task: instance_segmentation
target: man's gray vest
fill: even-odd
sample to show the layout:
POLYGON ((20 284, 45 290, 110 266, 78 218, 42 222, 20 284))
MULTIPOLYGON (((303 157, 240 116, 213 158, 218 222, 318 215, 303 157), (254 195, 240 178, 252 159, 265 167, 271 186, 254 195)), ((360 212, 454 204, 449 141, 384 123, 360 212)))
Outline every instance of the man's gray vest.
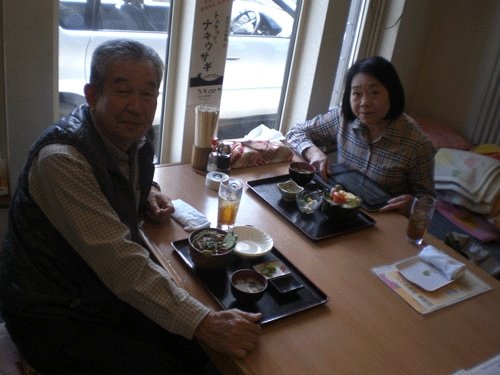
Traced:
POLYGON ((36 317, 57 319, 71 317, 82 319, 111 322, 120 316, 123 304, 100 280, 97 276, 53 226, 29 194, 28 183, 28 176, 32 161, 42 147, 52 143, 60 143, 74 146, 84 156, 91 166, 102 191, 124 224, 130 228, 131 239, 140 244, 138 229, 139 222, 145 210, 154 172, 153 157, 154 152, 150 140, 138 151, 139 165, 140 199, 138 211, 135 204, 134 189, 127 179, 120 173, 116 162, 107 151, 92 122, 88 107, 84 105, 71 114, 47 129, 32 147, 18 182, 18 186, 9 208, 9 225, 4 240, 0 260, 0 304, 3 309, 11 313, 36 317))

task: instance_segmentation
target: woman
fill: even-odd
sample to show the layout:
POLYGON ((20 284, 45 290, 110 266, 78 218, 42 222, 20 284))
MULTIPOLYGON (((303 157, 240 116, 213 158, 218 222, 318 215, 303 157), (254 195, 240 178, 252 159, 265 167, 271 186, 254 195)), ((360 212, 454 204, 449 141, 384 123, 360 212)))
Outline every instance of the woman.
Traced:
POLYGON ((396 70, 390 62, 383 58, 376 56, 357 61, 349 70, 341 108, 337 107, 326 113, 297 125, 287 133, 287 141, 294 150, 317 168, 325 178, 330 174, 328 157, 323 150, 337 149, 337 162, 348 168, 358 170, 379 184, 379 186, 394 197, 380 211, 398 210, 407 211, 414 195, 421 193, 435 194, 433 181, 434 149, 431 142, 423 133, 416 122, 403 112, 405 103, 404 91, 396 70))

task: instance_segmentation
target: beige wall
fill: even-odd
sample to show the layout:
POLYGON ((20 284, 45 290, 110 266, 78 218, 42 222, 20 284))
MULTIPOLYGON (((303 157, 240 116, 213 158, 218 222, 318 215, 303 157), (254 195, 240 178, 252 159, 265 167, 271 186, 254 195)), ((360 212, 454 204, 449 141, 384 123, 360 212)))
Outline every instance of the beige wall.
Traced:
POLYGON ((36 138, 54 119, 58 106, 57 83, 57 72, 53 71, 57 55, 57 44, 56 31, 57 9, 55 1, 16 0, 3 2, 3 28, 2 32, 3 42, 6 122, 6 131, 7 147, 11 185, 16 180, 30 146, 36 138))
MULTIPOLYGON (((57 14, 56 1, 10 0, 0 2, 2 10, 1 17, 1 32, 0 36, 2 49, 2 60, 0 64, 2 75, 0 86, 2 93, 0 97, 0 155, 8 159, 11 191, 16 184, 17 177, 24 163, 28 150, 35 139, 53 120, 58 110, 57 82, 52 68, 56 57, 57 43, 54 43, 56 29, 55 25, 57 14)), ((0 235, 3 235, 6 224, 7 209, 0 209, 0 235)))
MULTIPOLYGON (((406 5, 398 38, 392 60, 401 73, 408 96, 407 111, 433 117, 449 124, 473 142, 478 142, 474 137, 474 129, 481 121, 480 114, 488 86, 494 77, 495 68, 499 63, 498 58, 500 51, 500 0, 408 0, 406 5)), ((487 124, 490 131, 489 142, 500 142, 500 125, 498 121, 498 105, 494 105, 497 115, 490 118, 487 124)))

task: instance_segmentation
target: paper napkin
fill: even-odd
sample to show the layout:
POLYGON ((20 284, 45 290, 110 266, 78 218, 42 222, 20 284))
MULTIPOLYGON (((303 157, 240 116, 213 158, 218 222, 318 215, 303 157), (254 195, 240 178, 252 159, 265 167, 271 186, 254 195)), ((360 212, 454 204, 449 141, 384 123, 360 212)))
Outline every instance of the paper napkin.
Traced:
POLYGON ((188 231, 188 232, 203 228, 210 227, 211 224, 205 216, 195 208, 187 203, 180 199, 172 200, 175 210, 172 216, 177 222, 183 226, 184 230, 188 231))
POLYGON ((453 280, 458 278, 464 274, 465 270, 465 264, 462 263, 449 256, 431 245, 424 247, 418 256, 425 262, 431 264, 440 270, 449 280, 453 280))

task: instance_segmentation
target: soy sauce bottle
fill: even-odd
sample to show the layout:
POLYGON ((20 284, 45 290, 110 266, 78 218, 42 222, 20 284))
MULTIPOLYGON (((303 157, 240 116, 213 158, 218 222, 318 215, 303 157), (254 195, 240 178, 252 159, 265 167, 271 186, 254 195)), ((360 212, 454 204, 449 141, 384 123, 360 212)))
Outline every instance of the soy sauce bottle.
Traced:
POLYGON ((231 146, 222 142, 219 142, 218 146, 217 155, 217 170, 221 172, 227 173, 228 175, 231 170, 230 158, 231 156, 231 146))

